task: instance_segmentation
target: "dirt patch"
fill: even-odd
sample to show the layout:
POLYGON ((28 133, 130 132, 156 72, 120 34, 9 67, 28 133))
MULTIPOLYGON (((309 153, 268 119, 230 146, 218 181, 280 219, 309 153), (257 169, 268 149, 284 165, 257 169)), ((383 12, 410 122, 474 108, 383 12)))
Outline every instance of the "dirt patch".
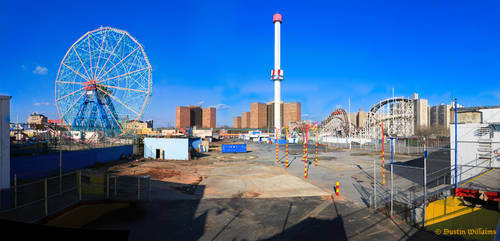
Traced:
POLYGON ((337 196, 333 191, 331 195, 325 195, 321 196, 321 199, 327 201, 327 200, 330 201, 335 202, 333 201, 341 202, 345 202, 347 201, 345 197, 346 196, 341 195, 337 196))
POLYGON ((218 160, 228 162, 232 161, 236 161, 249 160, 255 159, 258 157, 251 155, 247 155, 229 154, 225 154, 216 157, 218 160))
POLYGON ((323 195, 322 197, 321 195, 321 200, 328 201, 326 200, 330 201, 333 201, 333 199, 332 195, 323 195))
POLYGON ((235 198, 254 198, 260 196, 260 193, 249 191, 247 192, 238 192, 238 193, 233 195, 232 197, 235 198))
POLYGON ((335 202, 336 201, 341 202, 345 202, 347 201, 345 197, 345 196, 342 195, 336 196, 336 194, 332 194, 332 196, 335 202))
POLYGON ((190 184, 195 185, 199 184, 202 180, 201 176, 197 174, 195 170, 184 170, 180 168, 178 169, 172 169, 149 167, 143 167, 140 166, 132 168, 126 169, 121 171, 118 175, 126 175, 139 176, 150 175, 151 179, 156 180, 175 183, 184 184, 190 184))
POLYGON ((174 170, 161 169, 151 168, 147 168, 147 170, 143 173, 138 174, 141 175, 150 175, 151 178, 155 180, 161 180, 167 178, 169 178, 180 175, 181 173, 180 171, 174 170))

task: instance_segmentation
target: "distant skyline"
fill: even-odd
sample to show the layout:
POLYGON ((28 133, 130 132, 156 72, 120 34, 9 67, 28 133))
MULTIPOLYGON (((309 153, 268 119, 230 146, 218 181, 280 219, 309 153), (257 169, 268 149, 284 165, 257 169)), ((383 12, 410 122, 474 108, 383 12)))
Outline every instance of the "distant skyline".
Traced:
POLYGON ((393 87, 397 96, 410 96, 415 92, 422 98, 428 99, 430 105, 449 103, 456 97, 463 106, 500 105, 500 2, 495 0, 475 1, 336 1, 310 1, 297 4, 290 1, 253 1, 246 3, 238 1, 163 1, 158 3, 151 1, 113 1, 0 1, 0 65, 1 77, 0 94, 12 96, 11 107, 11 121, 25 121, 30 113, 37 112, 47 115, 51 119, 58 118, 54 98, 55 81, 60 62, 71 45, 84 34, 101 26, 109 26, 127 31, 142 44, 152 66, 153 89, 151 101, 142 119, 153 119, 156 127, 175 125, 175 106, 201 105, 217 107, 217 125, 232 125, 233 117, 249 110, 252 102, 267 102, 273 100, 273 84, 270 78, 270 71, 273 67, 273 32, 272 15, 277 12, 283 15, 281 38, 281 64, 285 74, 282 84, 282 100, 286 102, 301 102, 303 118, 319 121, 340 105, 347 110, 350 97, 352 113, 363 107, 365 111, 381 99, 391 97, 393 87))

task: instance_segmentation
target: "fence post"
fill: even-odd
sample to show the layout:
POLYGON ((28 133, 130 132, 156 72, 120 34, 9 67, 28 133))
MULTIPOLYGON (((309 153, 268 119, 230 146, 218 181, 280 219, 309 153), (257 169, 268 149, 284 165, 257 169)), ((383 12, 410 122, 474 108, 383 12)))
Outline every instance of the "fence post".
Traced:
POLYGON ((119 177, 115 176, 114 189, 114 193, 115 199, 117 196, 117 178, 119 177))
POLYGON ((410 215, 411 223, 416 224, 416 220, 414 218, 414 210, 415 210, 413 206, 412 195, 412 191, 410 191, 409 194, 408 204, 410 208, 410 215))
POLYGON ((373 170, 374 176, 373 174, 374 195, 373 199, 374 209, 376 209, 376 161, 374 158, 373 163, 373 170))
POLYGON ((109 185, 109 174, 106 174, 106 199, 109 199, 109 188, 110 190, 109 185))
POLYGON ((410 150, 409 143, 409 139, 407 139, 406 143, 407 141, 406 145, 407 143, 407 155, 411 154, 410 153, 409 148, 410 150))
POLYGON ((59 155, 60 153, 59 158, 59 193, 61 196, 62 192, 62 152, 61 147, 60 145, 59 155))
POLYGON ((81 202, 82 198, 82 182, 81 184, 82 176, 82 171, 80 170, 78 170, 77 178, 78 186, 78 193, 79 199, 81 202))
POLYGON ((427 185, 426 187, 427 181, 426 170, 427 156, 427 152, 426 148, 425 137, 424 138, 424 175, 424 181, 423 186, 424 184, 424 189, 423 212, 423 227, 425 227, 426 205, 427 197, 427 185))
POLYGON ((14 174, 14 208, 17 208, 17 174, 14 174))
POLYGON ((394 138, 391 138, 391 164, 390 162, 391 168, 391 196, 390 211, 390 215, 392 218, 393 214, 393 192, 394 194, 393 187, 393 168, 394 150, 394 138))
POLYGON ((138 190, 137 191, 138 195, 137 200, 140 200, 140 176, 138 176, 138 190))
POLYGON ((45 216, 48 216, 48 197, 47 178, 45 178, 44 181, 44 196, 45 206, 44 204, 45 208, 45 216))

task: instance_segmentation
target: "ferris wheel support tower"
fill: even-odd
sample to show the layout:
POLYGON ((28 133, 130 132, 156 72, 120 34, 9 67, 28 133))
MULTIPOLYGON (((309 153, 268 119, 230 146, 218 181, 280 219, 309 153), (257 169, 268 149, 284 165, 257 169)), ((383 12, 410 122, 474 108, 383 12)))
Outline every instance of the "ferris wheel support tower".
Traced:
POLYGON ((280 106, 281 108, 280 102, 281 104, 280 95, 280 85, 283 78, 283 70, 280 69, 280 29, 282 21, 282 17, 281 14, 273 14, 273 23, 275 28, 274 55, 274 68, 271 74, 271 78, 274 82, 274 125, 277 134, 276 138, 278 138, 280 133, 281 125, 281 117, 280 112, 281 114, 280 106))

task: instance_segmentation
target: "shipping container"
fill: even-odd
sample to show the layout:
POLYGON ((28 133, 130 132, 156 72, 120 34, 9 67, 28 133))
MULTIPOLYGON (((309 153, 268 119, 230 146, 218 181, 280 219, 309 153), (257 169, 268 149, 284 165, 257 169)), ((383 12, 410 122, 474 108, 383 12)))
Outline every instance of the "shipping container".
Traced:
POLYGON ((246 153, 247 151, 247 145, 245 144, 223 144, 221 147, 221 152, 224 153, 246 153))

